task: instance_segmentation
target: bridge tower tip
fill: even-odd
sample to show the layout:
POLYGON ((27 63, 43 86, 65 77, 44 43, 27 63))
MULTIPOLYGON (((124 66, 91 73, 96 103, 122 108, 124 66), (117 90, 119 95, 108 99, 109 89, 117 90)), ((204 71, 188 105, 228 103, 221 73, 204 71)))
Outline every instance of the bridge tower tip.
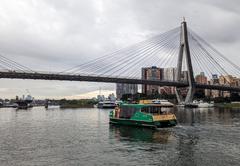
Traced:
POLYGON ((183 17, 183 22, 187 22, 185 20, 185 17, 183 17))

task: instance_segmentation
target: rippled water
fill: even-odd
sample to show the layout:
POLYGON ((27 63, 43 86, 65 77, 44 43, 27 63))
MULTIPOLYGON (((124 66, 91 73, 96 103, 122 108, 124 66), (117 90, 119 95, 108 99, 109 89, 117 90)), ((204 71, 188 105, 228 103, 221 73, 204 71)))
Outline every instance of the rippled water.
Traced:
POLYGON ((173 110, 177 116, 179 122, 178 127, 156 130, 128 127, 119 127, 109 126, 108 121, 108 114, 110 110, 88 109, 52 109, 46 110, 42 107, 37 107, 30 110, 0 109, 0 165, 60 165, 175 165, 193 166, 198 165, 207 166, 232 165, 239 165, 240 161, 240 110, 203 109, 173 110))

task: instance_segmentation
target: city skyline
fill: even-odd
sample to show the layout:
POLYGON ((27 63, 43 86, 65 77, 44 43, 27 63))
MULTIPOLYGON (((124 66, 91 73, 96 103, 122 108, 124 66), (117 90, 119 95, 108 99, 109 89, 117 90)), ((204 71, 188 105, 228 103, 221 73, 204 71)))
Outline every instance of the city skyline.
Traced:
MULTIPOLYGON (((155 1, 151 4, 147 4, 143 1, 139 3, 135 1, 117 1, 111 2, 95 1, 91 1, 87 3, 74 1, 62 1, 62 3, 55 1, 12 1, 2 1, 0 13, 0 17, 2 21, 0 25, 1 45, 1 54, 20 63, 37 70, 56 71, 61 71, 65 69, 100 56, 115 50, 143 40, 154 35, 165 31, 177 25, 184 15, 194 30, 201 32, 205 39, 214 44, 223 54, 228 55, 234 62, 239 51, 238 43, 239 45, 240 37, 234 32, 238 32, 239 26, 237 23, 240 19, 236 3, 235 4, 213 1, 209 2, 204 0, 194 4, 189 1, 185 1, 185 6, 176 4, 176 0, 173 6, 172 2, 155 1), (162 16, 166 7, 172 7, 176 9, 174 13, 162 16), (184 11, 186 5, 193 8, 192 12, 184 11), (206 20, 208 23, 208 28, 206 28, 206 20), (206 13, 203 9, 209 9, 206 13), (152 12, 145 12, 141 9, 152 12), (173 7, 178 6, 178 8, 173 7)), ((18 80, 6 80, 0 79, 1 86, 0 90, 2 97, 11 98, 25 93, 25 89, 29 89, 32 95, 41 98, 62 98, 66 97, 75 98, 82 96, 88 96, 95 95, 101 86, 108 93, 114 91, 115 84, 104 84, 80 82, 80 83, 52 81, 18 80)))

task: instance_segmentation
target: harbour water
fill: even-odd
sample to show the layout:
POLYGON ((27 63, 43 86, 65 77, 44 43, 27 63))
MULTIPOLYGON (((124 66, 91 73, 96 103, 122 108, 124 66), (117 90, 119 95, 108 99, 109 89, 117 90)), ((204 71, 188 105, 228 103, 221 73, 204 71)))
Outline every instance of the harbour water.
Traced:
POLYGON ((29 165, 56 165, 58 166, 65 165, 135 165, 198 166, 213 166, 226 165, 237 166, 240 162, 240 109, 220 109, 216 108, 208 109, 186 109, 172 110, 176 114, 178 121, 177 127, 156 130, 128 127, 120 127, 110 126, 108 122, 108 114, 110 110, 101 110, 96 108, 88 109, 62 109, 56 108, 45 110, 45 107, 37 107, 27 110, 18 110, 10 108, 4 108, 0 109, 0 166, 29 165))

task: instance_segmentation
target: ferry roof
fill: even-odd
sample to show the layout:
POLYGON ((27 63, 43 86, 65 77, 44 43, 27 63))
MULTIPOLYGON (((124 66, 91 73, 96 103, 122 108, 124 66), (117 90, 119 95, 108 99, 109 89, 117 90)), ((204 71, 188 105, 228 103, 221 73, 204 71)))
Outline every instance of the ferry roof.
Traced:
POLYGON ((120 107, 122 106, 129 107, 140 108, 152 106, 158 107, 156 106, 160 107, 162 105, 160 104, 121 104, 120 107))

